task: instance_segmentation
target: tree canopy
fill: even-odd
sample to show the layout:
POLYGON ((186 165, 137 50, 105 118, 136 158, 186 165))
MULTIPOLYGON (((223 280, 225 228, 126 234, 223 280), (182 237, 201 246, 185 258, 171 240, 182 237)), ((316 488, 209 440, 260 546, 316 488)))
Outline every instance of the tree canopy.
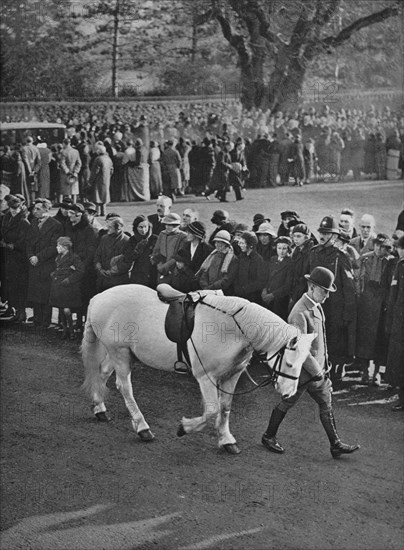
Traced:
POLYGON ((150 76, 158 85, 149 86, 150 91, 171 94, 214 93, 223 90, 239 93, 244 106, 277 109, 290 102, 299 102, 303 88, 318 83, 334 83, 341 87, 398 86, 402 77, 402 60, 398 45, 402 32, 399 16, 403 9, 399 0, 210 0, 43 0, 3 0, 1 11, 1 93, 2 97, 55 98, 118 93, 118 83, 124 74, 134 74, 130 93, 145 92, 139 85, 139 76, 150 76))

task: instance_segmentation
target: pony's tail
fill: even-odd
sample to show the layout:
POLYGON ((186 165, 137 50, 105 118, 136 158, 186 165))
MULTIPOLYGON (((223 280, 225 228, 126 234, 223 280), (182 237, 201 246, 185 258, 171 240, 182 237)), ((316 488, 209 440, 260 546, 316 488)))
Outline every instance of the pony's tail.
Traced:
POLYGON ((85 325, 81 349, 82 360, 84 365, 85 379, 82 385, 82 389, 89 395, 93 402, 97 404, 104 401, 106 390, 106 381, 102 379, 100 370, 101 366, 107 355, 106 349, 97 335, 91 322, 90 315, 90 306, 89 306, 87 318, 85 325))

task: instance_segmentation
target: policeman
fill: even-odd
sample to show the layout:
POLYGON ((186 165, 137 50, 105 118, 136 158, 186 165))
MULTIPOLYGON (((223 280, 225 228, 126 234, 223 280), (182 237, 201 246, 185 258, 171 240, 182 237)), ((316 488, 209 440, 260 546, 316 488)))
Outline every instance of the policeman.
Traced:
POLYGON ((341 380, 344 364, 350 364, 353 360, 355 349, 356 319, 356 295, 353 270, 349 257, 336 247, 336 242, 340 232, 338 221, 332 216, 326 216, 322 219, 318 229, 319 235, 319 244, 311 249, 309 256, 309 272, 320 266, 329 269, 334 275, 337 291, 331 294, 324 307, 324 311, 326 319, 326 334, 331 366, 330 376, 334 383, 341 380))

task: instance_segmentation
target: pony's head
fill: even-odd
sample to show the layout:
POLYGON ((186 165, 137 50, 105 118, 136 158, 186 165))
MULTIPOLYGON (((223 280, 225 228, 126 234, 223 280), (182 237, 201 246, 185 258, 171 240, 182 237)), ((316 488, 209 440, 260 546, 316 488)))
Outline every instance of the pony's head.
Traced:
POLYGON ((306 359, 310 351, 312 341, 316 338, 317 334, 313 333, 311 334, 300 334, 290 339, 286 345, 281 357, 279 369, 276 370, 277 378, 275 385, 275 389, 285 398, 290 397, 296 393, 302 366, 306 359))

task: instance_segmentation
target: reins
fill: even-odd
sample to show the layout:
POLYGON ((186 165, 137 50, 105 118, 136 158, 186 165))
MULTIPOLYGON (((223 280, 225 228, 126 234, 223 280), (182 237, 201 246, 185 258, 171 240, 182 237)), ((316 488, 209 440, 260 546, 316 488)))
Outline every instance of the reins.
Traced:
MULTIPOLYGON (((258 389, 266 386, 270 384, 275 384, 279 376, 295 380, 299 378, 281 372, 280 367, 286 347, 286 343, 281 349, 276 352, 268 359, 264 360, 260 360, 260 363, 265 365, 268 369, 269 375, 266 380, 259 383, 254 381, 246 369, 245 370, 249 379, 255 384, 255 387, 239 392, 228 392, 220 387, 219 382, 215 383, 206 370, 195 346, 193 339, 191 334, 190 340, 198 360, 201 365, 204 372, 210 382, 216 387, 217 391, 234 396, 248 394, 258 389), (269 366, 269 363, 275 356, 276 358, 273 368, 269 366)), ((232 317, 237 326, 246 339, 247 338, 244 332, 235 318, 235 316, 243 310, 245 306, 240 307, 236 312, 232 314, 210 304, 204 302, 202 297, 199 303, 232 317)), ((258 356, 260 355, 250 343, 249 345, 258 356)))

